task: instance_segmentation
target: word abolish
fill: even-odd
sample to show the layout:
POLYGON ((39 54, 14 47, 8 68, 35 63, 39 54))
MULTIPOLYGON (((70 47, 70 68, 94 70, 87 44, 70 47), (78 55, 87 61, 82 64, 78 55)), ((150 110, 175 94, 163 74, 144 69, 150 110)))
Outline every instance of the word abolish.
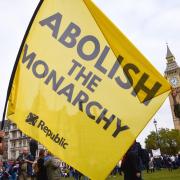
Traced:
POLYGON ((120 55, 111 67, 107 67, 103 66, 110 49, 107 45, 103 48, 102 48, 99 41, 95 36, 91 35, 87 35, 83 37, 81 37, 81 28, 76 24, 72 22, 70 22, 70 23, 60 37, 58 37, 60 31, 60 27, 62 22, 62 15, 58 12, 49 17, 46 18, 39 22, 42 27, 50 28, 52 37, 56 39, 60 43, 64 46, 68 48, 72 48, 76 47, 78 56, 83 60, 86 61, 92 61, 96 59, 96 61, 94 64, 94 68, 95 68, 103 74, 107 76, 109 78, 115 81, 116 85, 122 88, 127 89, 131 88, 133 86, 133 90, 132 95, 135 96, 141 91, 143 91, 145 95, 143 101, 145 105, 148 105, 150 101, 156 94, 161 87, 162 85, 158 82, 151 83, 153 87, 148 87, 145 85, 148 80, 151 81, 150 78, 150 74, 149 76, 146 72, 142 73, 138 67, 134 64, 130 63, 124 65, 123 68, 124 73, 126 76, 126 82, 125 82, 121 79, 123 78, 118 75, 118 70, 123 61, 124 58, 120 55), (133 73, 137 76, 140 72, 142 74, 139 79, 136 83, 133 80, 132 72, 133 73), (90 43, 91 43, 93 48, 90 49, 90 53, 85 52, 85 46, 90 43), (102 52, 101 51, 100 53, 101 49, 103 49, 102 52))

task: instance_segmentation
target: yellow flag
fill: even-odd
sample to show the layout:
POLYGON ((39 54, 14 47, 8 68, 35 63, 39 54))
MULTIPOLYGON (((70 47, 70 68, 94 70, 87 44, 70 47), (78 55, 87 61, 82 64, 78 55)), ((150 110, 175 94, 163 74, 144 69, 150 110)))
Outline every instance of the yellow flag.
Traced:
POLYGON ((50 150, 53 154, 91 178, 98 180, 104 179, 123 156, 129 147, 159 108, 165 100, 169 93, 171 87, 168 83, 147 60, 109 20, 90 0, 43 0, 39 5, 25 39, 21 47, 18 58, 18 65, 9 102, 8 118, 14 121, 23 132, 29 136, 37 140, 50 150))

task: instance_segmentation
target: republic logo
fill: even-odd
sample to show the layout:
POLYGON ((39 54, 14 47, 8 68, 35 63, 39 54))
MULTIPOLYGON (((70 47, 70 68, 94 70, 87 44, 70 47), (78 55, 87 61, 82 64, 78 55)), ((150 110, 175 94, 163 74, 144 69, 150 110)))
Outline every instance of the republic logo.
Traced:
POLYGON ((66 149, 69 144, 68 144, 66 139, 58 133, 53 132, 46 124, 43 120, 39 120, 39 121, 38 123, 39 116, 37 116, 37 115, 30 112, 25 121, 30 125, 31 125, 38 128, 38 129, 44 133, 45 137, 50 139, 56 144, 57 144, 64 149, 66 149))
POLYGON ((26 122, 31 125, 34 126, 35 126, 39 117, 39 116, 36 115, 30 112, 26 119, 26 122))

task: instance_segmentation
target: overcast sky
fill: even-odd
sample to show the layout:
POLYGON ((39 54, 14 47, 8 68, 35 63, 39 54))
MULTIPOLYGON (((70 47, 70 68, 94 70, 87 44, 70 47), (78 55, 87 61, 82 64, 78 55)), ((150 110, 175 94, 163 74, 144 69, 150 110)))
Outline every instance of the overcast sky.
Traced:
MULTIPOLYGON (((93 0, 96 4, 121 30, 131 41, 149 60, 163 75, 166 65, 166 61, 165 57, 166 53, 166 41, 180 66, 180 34, 180 0, 106 0, 93 0)), ((32 15, 39 1, 37 0, 0 0, 0 52, 1 56, 0 61, 0 113, 2 114, 9 78, 23 37, 32 15)), ((168 98, 164 104, 149 123, 140 135, 138 139, 143 145, 144 138, 153 130, 155 130, 153 122, 154 117, 158 122, 158 128, 164 127, 167 128, 173 128, 172 116, 169 105, 169 101, 168 98)))

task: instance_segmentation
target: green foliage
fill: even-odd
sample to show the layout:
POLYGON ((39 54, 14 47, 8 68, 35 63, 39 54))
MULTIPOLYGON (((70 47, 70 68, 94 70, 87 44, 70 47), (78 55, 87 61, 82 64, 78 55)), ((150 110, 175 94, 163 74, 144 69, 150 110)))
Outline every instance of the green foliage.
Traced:
POLYGON ((147 137, 145 140, 146 148, 149 149, 158 149, 160 146, 161 152, 161 153, 170 155, 174 155, 178 153, 180 150, 180 131, 178 130, 173 129, 171 130, 161 128, 158 132, 158 136, 153 130, 147 137))

